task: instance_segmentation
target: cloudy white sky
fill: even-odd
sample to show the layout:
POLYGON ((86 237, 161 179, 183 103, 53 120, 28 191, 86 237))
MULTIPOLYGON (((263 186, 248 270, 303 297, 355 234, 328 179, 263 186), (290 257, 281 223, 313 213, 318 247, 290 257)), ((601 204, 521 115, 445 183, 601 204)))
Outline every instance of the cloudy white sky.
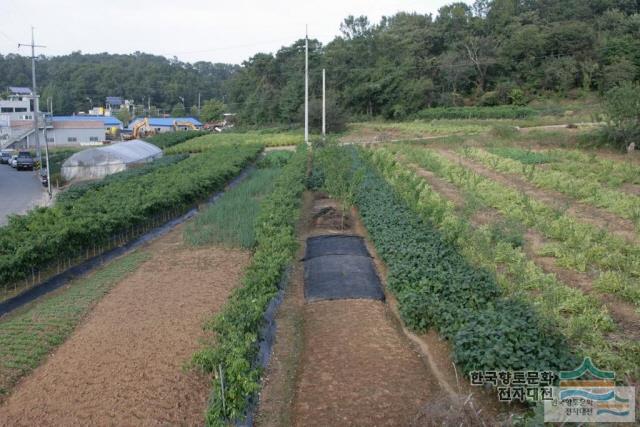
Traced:
POLYGON ((399 11, 435 14, 440 7, 454 0, 324 0, 316 2, 295 0, 284 0, 273 2, 254 0, 112 0, 105 1, 67 0, 0 0, 0 53, 31 53, 25 48, 17 49, 17 42, 29 42, 31 24, 36 28, 36 43, 48 46, 39 52, 49 55, 59 55, 79 50, 86 53, 106 52, 115 53, 130 53, 136 51, 159 54, 190 62, 201 60, 216 62, 239 63, 258 52, 272 52, 304 36, 305 24, 309 25, 309 35, 326 43, 338 34, 341 21, 348 15, 367 15, 373 22, 399 11))

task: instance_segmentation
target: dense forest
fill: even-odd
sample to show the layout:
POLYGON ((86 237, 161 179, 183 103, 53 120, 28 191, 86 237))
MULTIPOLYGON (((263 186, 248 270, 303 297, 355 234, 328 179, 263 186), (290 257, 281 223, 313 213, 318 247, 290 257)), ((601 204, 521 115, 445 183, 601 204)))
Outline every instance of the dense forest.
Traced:
MULTIPOLYGON (((187 108, 196 105, 199 92, 202 100, 213 98, 224 98, 223 83, 240 67, 235 65, 200 62, 192 64, 181 62, 177 60, 138 52, 130 55, 110 54, 85 54, 75 52, 67 56, 47 57, 41 56, 37 62, 37 77, 40 90, 42 107, 47 98, 52 98, 54 114, 68 114, 79 111, 86 111, 93 106, 103 106, 107 96, 118 96, 133 100, 138 104, 146 106, 150 104, 157 109, 169 111, 177 104, 182 104, 181 96, 187 108)), ((0 55, 0 88, 4 89, 10 86, 31 86, 31 60, 27 57, 12 54, 4 56, 0 55)))
MULTIPOLYGON (((624 81, 635 81, 640 75, 640 0, 477 0, 472 5, 459 2, 442 7, 436 15, 399 13, 373 24, 365 17, 347 17, 340 26, 341 35, 325 45, 310 39, 311 94, 316 98, 321 92, 321 68, 326 68, 330 104, 355 116, 380 116, 397 119, 408 118, 420 110, 435 106, 525 104, 534 97, 582 91, 604 91, 624 81)), ((198 91, 204 99, 219 98, 247 124, 298 123, 303 99, 304 40, 299 40, 273 54, 258 53, 239 66, 199 62, 194 65, 147 54, 119 55, 85 55, 76 53, 66 56, 40 59, 38 74, 44 89, 43 97, 54 97, 54 110, 68 112, 86 108, 91 96, 95 104, 107 95, 120 95, 144 103, 149 95, 152 104, 167 109, 184 97, 187 109, 196 102, 198 91)), ((29 85, 29 63, 25 57, 11 55, 0 58, 0 85, 29 85)))

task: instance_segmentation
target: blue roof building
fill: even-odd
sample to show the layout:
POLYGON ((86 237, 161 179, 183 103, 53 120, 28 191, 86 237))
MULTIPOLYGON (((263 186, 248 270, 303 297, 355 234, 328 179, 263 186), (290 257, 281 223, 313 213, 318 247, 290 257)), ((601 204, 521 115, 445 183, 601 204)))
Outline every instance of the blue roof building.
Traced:
POLYGON ((78 115, 75 116, 53 116, 51 121, 58 122, 88 121, 102 121, 104 128, 117 127, 123 129, 123 124, 120 120, 115 117, 109 116, 78 115))
MULTIPOLYGON (((193 127, 200 129, 202 127, 202 123, 196 119, 191 117, 169 117, 167 118, 149 118, 149 126, 160 132, 165 132, 175 130, 187 130, 193 127), (192 126, 184 126, 187 122, 192 126), (176 123, 178 124, 177 129, 174 129, 176 123)), ((133 129, 134 125, 145 118, 138 118, 129 124, 128 129, 133 129)))

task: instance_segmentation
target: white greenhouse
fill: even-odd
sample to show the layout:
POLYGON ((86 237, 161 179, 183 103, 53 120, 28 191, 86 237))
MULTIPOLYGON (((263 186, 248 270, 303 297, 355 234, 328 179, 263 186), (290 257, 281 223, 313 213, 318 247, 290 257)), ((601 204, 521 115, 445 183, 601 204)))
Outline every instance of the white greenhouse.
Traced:
POLYGON ((62 177, 67 181, 76 180, 84 180, 99 179, 111 174, 125 170, 135 166, 150 162, 163 156, 161 149, 154 145, 141 140, 132 140, 102 147, 87 149, 74 154, 63 163, 61 170, 62 177))

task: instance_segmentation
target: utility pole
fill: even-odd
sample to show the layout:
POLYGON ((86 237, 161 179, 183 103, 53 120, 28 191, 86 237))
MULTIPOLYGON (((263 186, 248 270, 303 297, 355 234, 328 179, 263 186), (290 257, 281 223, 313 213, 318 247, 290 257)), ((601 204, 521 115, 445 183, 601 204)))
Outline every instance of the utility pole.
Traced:
POLYGON ((305 136, 304 134, 306 144, 309 145, 309 119, 308 115, 309 111, 308 98, 308 92, 309 90, 308 86, 309 82, 308 73, 308 25, 306 29, 305 40, 305 102, 304 100, 305 106, 305 136))
POLYGON ((198 117, 200 117, 201 113, 201 94, 199 91, 198 96, 198 117))
POLYGON ((35 63, 35 47, 44 48, 47 46, 36 45, 34 41, 34 28, 32 25, 31 30, 31 35, 32 35, 30 44, 25 44, 19 43, 18 48, 25 46, 31 46, 32 72, 32 95, 34 103, 33 108, 33 112, 34 132, 36 148, 36 156, 41 166, 42 165, 41 150, 40 151, 38 120, 39 109, 38 100, 36 80, 35 63))
POLYGON ((324 141, 326 134, 326 82, 325 84, 326 78, 326 71, 323 67, 322 74, 322 135, 324 141))

